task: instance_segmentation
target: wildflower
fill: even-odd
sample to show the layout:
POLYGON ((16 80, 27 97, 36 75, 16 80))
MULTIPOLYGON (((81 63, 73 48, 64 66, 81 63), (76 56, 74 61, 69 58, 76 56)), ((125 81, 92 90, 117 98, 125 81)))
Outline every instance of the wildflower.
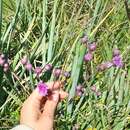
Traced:
POLYGON ((81 38, 81 42, 84 44, 86 44, 88 41, 88 37, 89 36, 85 35, 81 38))
POLYGON ((24 65, 26 65, 28 61, 27 56, 25 56, 21 59, 21 63, 24 65))
POLYGON ((91 61, 93 57, 92 53, 88 52, 89 53, 85 54, 84 59, 84 61, 89 62, 87 61, 91 61))
POLYGON ((89 45, 89 51, 95 51, 96 49, 96 43, 94 42, 90 44, 89 45))
POLYGON ((42 68, 40 67, 36 67, 34 70, 34 71, 38 77, 42 72, 42 68))
POLYGON ((28 63, 25 65, 25 68, 29 71, 33 70, 32 69, 32 64, 28 63))
POLYGON ((64 76, 67 78, 71 77, 70 76, 70 72, 66 72, 68 71, 64 72, 64 76))
POLYGON ((91 88, 92 91, 95 92, 97 91, 97 89, 95 85, 94 84, 91 88))
POLYGON ((120 54, 120 50, 118 49, 114 49, 113 52, 113 56, 119 56, 120 54))
POLYGON ((114 56, 112 60, 114 65, 117 67, 123 67, 123 62, 121 56, 120 55, 118 56, 114 56))
POLYGON ((97 91, 96 94, 97 97, 101 96, 101 92, 99 91, 97 91))
POLYGON ((55 77, 59 77, 61 74, 61 69, 54 69, 53 74, 55 77))
POLYGON ((37 86, 39 92, 41 96, 47 96, 48 94, 48 86, 44 83, 41 81, 40 81, 37 86))
POLYGON ((85 90, 83 86, 80 84, 76 87, 76 95, 78 96, 82 96, 82 94, 83 94, 85 90))
POLYGON ((45 70, 48 71, 52 69, 52 65, 50 64, 46 64, 45 66, 45 70))

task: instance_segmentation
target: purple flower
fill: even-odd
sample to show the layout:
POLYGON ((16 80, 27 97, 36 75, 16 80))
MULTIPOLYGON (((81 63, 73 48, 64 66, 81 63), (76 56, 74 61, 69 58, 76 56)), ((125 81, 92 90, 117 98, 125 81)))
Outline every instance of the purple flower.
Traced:
POLYGON ((66 72, 68 71, 64 72, 64 76, 67 78, 71 77, 70 76, 70 72, 66 72))
POLYGON ((95 85, 94 84, 91 88, 92 91, 95 92, 97 91, 97 89, 95 85))
POLYGON ((113 56, 119 56, 120 54, 120 50, 116 48, 116 49, 113 50, 113 56))
POLYGON ((88 52, 89 53, 85 54, 84 59, 84 61, 89 62, 87 61, 91 61, 93 57, 92 53, 88 52))
POLYGON ((99 96, 97 97, 101 96, 101 92, 99 91, 97 91, 96 94, 96 96, 99 96))
POLYGON ((28 63, 25 65, 25 68, 29 71, 33 70, 32 69, 32 64, 28 63))
POLYGON ((89 36, 85 35, 81 38, 81 42, 84 44, 86 44, 88 41, 88 37, 89 36))
POLYGON ((61 74, 62 70, 60 69, 54 69, 53 74, 55 77, 59 77, 61 74))
POLYGON ((121 56, 120 55, 118 56, 114 56, 112 60, 114 65, 117 67, 123 67, 123 62, 121 56))
POLYGON ((28 61, 27 56, 25 56, 21 59, 21 63, 24 65, 26 65, 28 61))
POLYGON ((36 67, 34 70, 34 72, 38 75, 40 75, 42 72, 42 68, 40 67, 36 67))
POLYGON ((97 46, 96 47, 96 43, 94 42, 91 44, 89 44, 89 51, 95 51, 97 46))
POLYGON ((39 93, 41 96, 47 96, 48 94, 48 86, 44 83, 41 81, 40 81, 37 86, 39 93))
POLYGON ((76 88, 76 95, 78 96, 82 96, 83 92, 84 94, 85 89, 80 83, 76 88))
POLYGON ((45 66, 45 70, 48 71, 52 69, 52 65, 50 64, 46 64, 45 66))

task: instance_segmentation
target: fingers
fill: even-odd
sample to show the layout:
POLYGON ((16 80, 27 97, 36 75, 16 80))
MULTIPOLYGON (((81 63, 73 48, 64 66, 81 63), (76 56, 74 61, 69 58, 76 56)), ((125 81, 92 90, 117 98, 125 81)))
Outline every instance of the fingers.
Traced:
POLYGON ((39 120, 41 123, 42 121, 43 126, 47 129, 49 130, 53 128, 53 125, 54 115, 57 105, 59 101, 60 94, 59 91, 53 91, 53 93, 52 94, 46 102, 44 106, 44 110, 42 114, 40 119, 39 120))

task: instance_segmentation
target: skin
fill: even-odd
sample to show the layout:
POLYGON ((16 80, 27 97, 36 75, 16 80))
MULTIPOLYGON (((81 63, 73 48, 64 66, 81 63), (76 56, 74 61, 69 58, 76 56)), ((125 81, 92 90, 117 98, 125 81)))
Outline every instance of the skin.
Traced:
POLYGON ((68 93, 67 93, 62 90, 63 84, 62 86, 61 82, 58 81, 56 82, 45 83, 47 84, 49 89, 53 92, 52 93, 49 97, 44 97, 40 95, 38 89, 36 88, 33 92, 23 104, 21 111, 20 124, 23 124, 28 126, 36 130, 52 130, 53 128, 54 117, 55 111, 59 101, 62 100, 68 96, 68 93))

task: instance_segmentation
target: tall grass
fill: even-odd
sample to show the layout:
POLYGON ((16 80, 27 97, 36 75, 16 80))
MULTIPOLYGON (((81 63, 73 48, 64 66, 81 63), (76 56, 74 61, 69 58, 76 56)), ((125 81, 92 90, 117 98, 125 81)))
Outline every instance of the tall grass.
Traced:
MULTIPOLYGON (((36 77, 32 72, 28 73, 20 63, 20 59, 25 55, 29 57, 33 66, 43 66, 48 63, 52 63, 55 68, 60 67, 62 70, 71 71, 71 77, 67 80, 64 88, 69 94, 68 99, 60 103, 57 110, 55 122, 57 130, 71 130, 74 125, 78 124, 81 130, 85 130, 90 127, 99 130, 126 130, 130 129, 130 86, 130 78, 129 61, 130 57, 129 52, 129 42, 130 38, 129 33, 129 22, 125 8, 124 2, 121 0, 117 1, 101 0, 63 0, 65 1, 57 0, 31 0, 15 0, 17 1, 9 0, 0 1, 0 42, 1 52, 5 53, 10 60, 10 71, 7 73, 3 73, 2 68, 0 68, 0 119, 0 129, 8 129, 19 123, 19 112, 23 102, 35 87, 37 83, 36 77), (111 60, 112 56, 112 51, 114 47, 118 47, 122 53, 124 64, 124 68, 117 68, 113 67, 103 72, 98 72, 96 68, 101 62, 111 60), (87 51, 85 46, 81 44, 81 38, 83 33, 87 33, 90 41, 96 40, 97 44, 97 49, 94 55, 94 58, 91 62, 87 63, 83 62, 84 55, 87 51), (77 84, 83 84, 85 88, 85 93, 80 97, 76 97, 75 93, 77 84), (101 93, 101 97, 97 97, 91 90, 91 85, 95 85, 101 93)), ((51 74, 43 73, 42 80, 47 81, 54 80, 54 78, 51 74)))

